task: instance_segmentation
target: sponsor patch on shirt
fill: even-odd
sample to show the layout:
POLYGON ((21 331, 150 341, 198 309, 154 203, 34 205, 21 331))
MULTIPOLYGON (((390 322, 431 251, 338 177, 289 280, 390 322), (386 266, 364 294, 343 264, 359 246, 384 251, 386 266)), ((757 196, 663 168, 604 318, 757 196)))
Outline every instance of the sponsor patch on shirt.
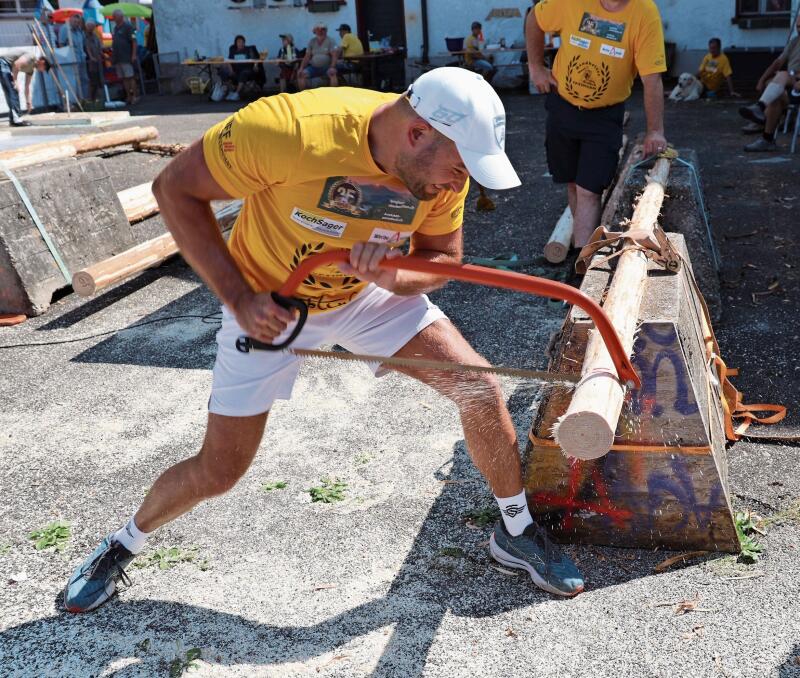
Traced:
POLYGON ((623 58, 626 50, 622 48, 603 43, 600 50, 601 54, 615 58, 623 58))
POLYGON ((347 225, 347 222, 336 221, 303 209, 295 207, 291 214, 291 219, 296 223, 303 227, 328 237, 341 238, 347 225))
POLYGON ((579 27, 579 32, 587 34, 611 41, 616 42, 621 42, 626 28, 626 24, 621 22, 617 22, 599 17, 588 12, 584 12, 579 27))
POLYGON ((589 49, 591 45, 591 40, 579 37, 571 33, 569 42, 573 46, 578 47, 585 50, 589 49))
POLYGON ((394 244, 403 242, 411 236, 414 232, 403 232, 379 228, 375 228, 369 238, 369 242, 389 244, 394 244))

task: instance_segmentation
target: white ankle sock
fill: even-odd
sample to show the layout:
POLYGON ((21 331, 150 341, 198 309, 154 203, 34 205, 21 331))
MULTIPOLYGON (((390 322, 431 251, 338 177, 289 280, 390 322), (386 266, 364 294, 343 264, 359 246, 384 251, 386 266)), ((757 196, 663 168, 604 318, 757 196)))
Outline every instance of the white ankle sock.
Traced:
POLYGON ((780 98, 785 91, 785 87, 774 82, 770 82, 765 89, 760 99, 760 100, 765 106, 769 106, 772 103, 780 98))
POLYGON ((135 523, 134 517, 131 517, 127 524, 119 530, 112 536, 112 540, 118 542, 133 554, 137 554, 142 550, 151 533, 145 533, 139 530, 135 523))
POLYGON ((506 498, 495 497, 500 509, 506 529, 513 536, 518 536, 523 533, 526 527, 534 522, 529 511, 525 492, 524 490, 517 495, 506 498))

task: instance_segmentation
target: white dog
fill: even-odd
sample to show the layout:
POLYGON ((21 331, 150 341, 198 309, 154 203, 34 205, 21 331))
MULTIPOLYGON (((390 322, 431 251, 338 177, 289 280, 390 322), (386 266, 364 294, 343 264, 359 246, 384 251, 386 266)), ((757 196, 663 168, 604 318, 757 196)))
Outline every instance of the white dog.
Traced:
POLYGON ((689 73, 682 73, 678 79, 678 83, 671 93, 669 99, 673 101, 691 101, 699 99, 703 91, 703 85, 695 76, 689 73))

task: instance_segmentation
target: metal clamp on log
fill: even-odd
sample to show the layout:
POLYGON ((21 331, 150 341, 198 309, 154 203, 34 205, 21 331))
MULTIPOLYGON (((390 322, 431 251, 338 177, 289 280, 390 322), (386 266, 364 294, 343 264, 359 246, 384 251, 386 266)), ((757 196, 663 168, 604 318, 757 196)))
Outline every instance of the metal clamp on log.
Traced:
POLYGON ((585 274, 591 266, 595 266, 608 261, 620 255, 625 251, 631 249, 638 249, 650 260, 669 272, 676 273, 681 269, 681 259, 679 255, 674 249, 665 233, 661 227, 654 225, 652 232, 642 229, 630 230, 622 232, 612 232, 601 226, 596 229, 592 235, 588 244, 581 249, 575 265, 576 271, 580 274, 585 274), (614 253, 596 263, 592 264, 591 259, 599 250, 621 242, 621 247, 614 253))

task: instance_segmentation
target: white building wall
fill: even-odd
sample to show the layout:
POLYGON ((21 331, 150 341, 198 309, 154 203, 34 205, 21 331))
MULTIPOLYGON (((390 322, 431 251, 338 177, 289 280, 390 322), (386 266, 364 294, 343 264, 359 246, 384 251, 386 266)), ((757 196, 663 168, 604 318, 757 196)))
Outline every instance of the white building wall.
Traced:
MULTIPOLYGON (((507 47, 518 42, 521 47, 524 40, 524 18, 526 10, 532 3, 528 0, 505 0, 487 3, 483 0, 462 0, 456 3, 446 0, 428 0, 429 56, 433 62, 438 57, 447 56, 445 37, 467 37, 470 33, 470 26, 473 21, 479 21, 483 26, 484 37, 487 43, 496 44, 504 37, 507 47), (516 8, 521 16, 508 18, 487 18, 494 7, 507 9, 516 8)), ((421 33, 420 29, 420 38, 415 45, 409 38, 409 57, 420 57, 421 33)), ((411 4, 411 0, 406 0, 407 8, 411 4)))
POLYGON ((351 1, 337 12, 311 13, 304 7, 293 7, 289 1, 286 7, 259 9, 227 9, 225 0, 153 0, 153 9, 157 30, 159 52, 179 52, 181 58, 191 58, 196 50, 203 56, 226 56, 236 34, 245 35, 248 44, 255 45, 260 51, 269 50, 269 58, 274 58, 281 45, 280 33, 292 33, 297 47, 305 47, 313 36, 311 31, 314 24, 321 21, 327 24, 329 35, 338 43, 338 35, 334 29, 341 23, 348 23, 356 30, 355 4, 351 1))
MULTIPOLYGON (((720 37, 724 49, 733 47, 744 48, 783 47, 788 36, 788 28, 752 29, 743 29, 730 21, 735 15, 735 0, 655 0, 660 11, 665 28, 665 40, 677 44, 676 63, 671 72, 695 71, 702 57, 707 51, 708 40, 712 37, 720 37)), ((794 13, 799 8, 800 0, 793 0, 794 13)))

